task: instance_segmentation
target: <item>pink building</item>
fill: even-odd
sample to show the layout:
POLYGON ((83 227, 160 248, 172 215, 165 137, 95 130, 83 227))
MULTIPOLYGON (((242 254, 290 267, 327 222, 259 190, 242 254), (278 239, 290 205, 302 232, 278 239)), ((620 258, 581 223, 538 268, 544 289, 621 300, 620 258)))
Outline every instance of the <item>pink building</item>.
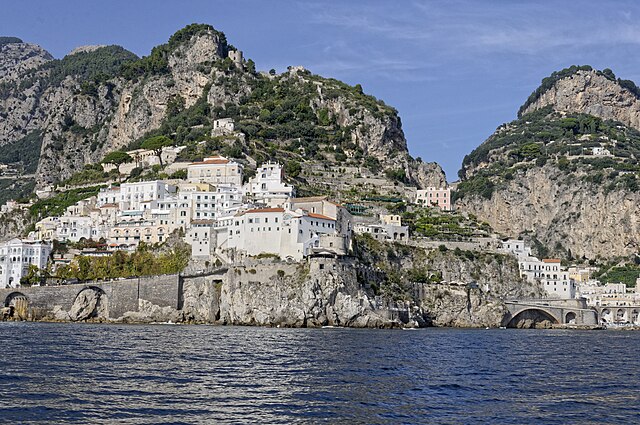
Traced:
POLYGON ((449 188, 443 188, 427 187, 426 189, 417 191, 416 204, 427 206, 436 206, 445 211, 449 211, 452 209, 451 200, 451 192, 449 188))

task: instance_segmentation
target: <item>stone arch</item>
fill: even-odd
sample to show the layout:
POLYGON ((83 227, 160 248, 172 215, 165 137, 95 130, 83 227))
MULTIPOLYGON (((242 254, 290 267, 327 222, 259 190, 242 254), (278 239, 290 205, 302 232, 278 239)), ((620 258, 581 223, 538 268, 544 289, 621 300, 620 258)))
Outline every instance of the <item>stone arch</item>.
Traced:
POLYGON ((611 314, 611 310, 608 308, 606 308, 601 311, 601 319, 602 323, 613 322, 613 318, 611 314))
POLYGON ((577 316, 576 315, 574 312, 567 312, 565 316, 565 323, 570 324, 575 324, 577 316))
POLYGON ((625 310, 621 308, 620 308, 616 310, 615 321, 618 322, 626 322, 626 317, 625 319, 626 313, 625 315, 625 310))
POLYGON ((79 291, 75 298, 69 313, 69 317, 74 321, 83 321, 93 319, 108 318, 108 298, 105 292, 100 288, 96 286, 88 286, 79 291))
POLYGON ((28 318, 29 306, 29 300, 27 296, 20 292, 11 292, 5 299, 4 303, 4 307, 7 308, 6 313, 9 318, 16 318, 21 320, 25 320, 28 318))
POLYGON ((630 323, 638 324, 639 323, 638 318, 639 320, 639 313, 638 309, 633 309, 631 313, 630 323))
POLYGON ((511 315, 507 322, 506 327, 515 328, 547 328, 554 324, 560 324, 561 320, 548 310, 541 307, 525 307, 517 312, 516 314, 511 315))

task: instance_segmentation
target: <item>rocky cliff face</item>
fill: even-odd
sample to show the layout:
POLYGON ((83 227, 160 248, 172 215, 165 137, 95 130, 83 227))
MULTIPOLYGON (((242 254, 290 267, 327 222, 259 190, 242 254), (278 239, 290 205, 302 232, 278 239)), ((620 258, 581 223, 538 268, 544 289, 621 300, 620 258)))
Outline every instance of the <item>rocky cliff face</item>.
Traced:
POLYGON ((48 305, 42 303, 28 317, 64 321, 110 321, 130 323, 148 323, 159 322, 300 327, 338 326, 342 327, 375 328, 441 326, 470 327, 499 326, 505 315, 504 300, 509 298, 541 296, 541 289, 519 279, 515 259, 506 256, 453 251, 425 253, 408 257, 395 265, 408 270, 425 265, 440 276, 440 280, 421 283, 411 282, 408 275, 399 287, 390 288, 387 281, 394 270, 381 271, 354 259, 311 259, 308 263, 296 264, 267 260, 256 260, 229 268, 216 274, 182 278, 179 291, 162 295, 154 301, 141 297, 134 309, 127 296, 128 308, 136 311, 124 311, 120 317, 114 317, 112 311, 123 311, 120 291, 130 295, 130 282, 108 288, 106 296, 102 289, 89 285, 80 290, 54 291, 50 288, 31 288, 28 297, 35 297, 34 291, 48 292, 48 305))
POLYGON ((538 254, 591 259, 629 256, 637 252, 640 245, 638 168, 637 161, 640 156, 640 132, 636 129, 640 104, 636 95, 637 89, 632 82, 616 80, 611 71, 596 71, 588 69, 567 69, 544 80, 542 85, 523 106, 519 120, 502 126, 473 152, 466 156, 460 173, 463 178, 456 191, 456 204, 458 208, 474 214, 481 220, 488 222, 494 230, 506 236, 522 236, 538 248, 538 254))
POLYGON ((640 101, 635 93, 621 86, 619 82, 604 75, 594 70, 579 70, 571 75, 557 81, 536 100, 525 108, 522 112, 523 115, 543 108, 550 105, 557 111, 562 112, 589 114, 607 120, 614 120, 640 130, 640 101))
MULTIPOLYGON (((39 186, 65 179, 88 163, 98 162, 107 152, 127 146, 147 135, 159 133, 178 138, 178 143, 208 136, 214 118, 233 117, 243 130, 254 128, 259 134, 248 133, 251 138, 263 138, 267 142, 318 138, 318 134, 329 133, 326 140, 340 139, 338 143, 353 144, 362 154, 378 159, 384 168, 403 169, 410 180, 418 185, 445 183, 444 172, 434 164, 418 164, 409 157, 401 123, 396 111, 362 92, 337 81, 315 76, 300 68, 292 68, 284 74, 272 76, 256 73, 252 62, 228 58, 230 48, 224 35, 207 25, 190 25, 172 36, 167 44, 155 48, 148 57, 139 60, 117 46, 86 46, 75 50, 60 61, 53 61, 50 55, 38 46, 21 43, 0 45, 0 116, 0 145, 15 142, 38 129, 41 133, 42 145, 36 180, 39 186), (174 124, 179 114, 184 116, 180 124, 174 124), (315 117, 325 113, 326 122, 315 117)), ((319 148, 307 145, 306 154, 319 148)))
POLYGON ((554 166, 548 165, 542 168, 534 168, 517 173, 512 180, 502 183, 489 199, 477 196, 463 199, 456 205, 490 223, 493 229, 501 234, 537 239, 551 253, 559 256, 594 259, 598 258, 625 257, 637 253, 640 246, 640 193, 624 190, 611 190, 604 184, 595 184, 588 181, 589 173, 583 172, 570 175, 554 166))
POLYGON ((13 142, 42 127, 44 115, 39 106, 39 85, 22 84, 32 75, 38 75, 41 66, 53 60, 52 56, 38 45, 18 42, 0 44, 0 146, 13 142))
POLYGON ((538 298, 544 296, 544 291, 539 285, 528 282, 520 277, 518 264, 514 257, 499 254, 483 253, 459 250, 433 251, 396 244, 382 244, 366 237, 357 240, 358 254, 363 263, 383 272, 383 276, 375 276, 368 278, 373 281, 379 281, 379 291, 388 297, 412 300, 421 310, 425 321, 435 326, 468 327, 499 326, 506 312, 504 301, 515 298, 538 298))
POLYGON ((394 314, 388 307, 398 308, 397 304, 386 299, 383 304, 377 302, 372 292, 359 283, 356 273, 357 269, 350 264, 331 260, 312 262, 310 272, 304 272, 304 266, 288 267, 277 266, 268 267, 262 266, 257 270, 237 269, 228 274, 228 279, 222 287, 220 299, 220 319, 223 323, 241 325, 276 325, 298 327, 338 326, 379 328, 402 326, 408 323, 417 325, 424 322, 420 314, 414 315, 409 305, 403 303, 400 307, 401 312, 394 314))

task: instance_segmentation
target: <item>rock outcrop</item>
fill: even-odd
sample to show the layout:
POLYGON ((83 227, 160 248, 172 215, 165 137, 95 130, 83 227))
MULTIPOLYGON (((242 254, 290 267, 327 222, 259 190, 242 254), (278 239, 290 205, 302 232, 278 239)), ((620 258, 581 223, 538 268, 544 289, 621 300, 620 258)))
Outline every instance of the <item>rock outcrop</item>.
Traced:
POLYGON ((580 113, 592 115, 604 119, 617 121, 640 130, 640 100, 636 94, 621 86, 619 82, 604 75, 594 70, 579 70, 569 76, 560 79, 522 111, 522 115, 538 110, 550 105, 558 112, 580 113))
MULTIPOLYGON (((334 125, 341 129, 339 136, 344 142, 353 144, 364 156, 377 158, 384 169, 404 170, 411 182, 419 185, 445 182, 444 174, 438 166, 416 163, 408 156, 406 143, 397 112, 378 100, 340 82, 312 75, 304 69, 296 67, 281 75, 267 76, 255 72, 254 65, 239 58, 222 33, 206 25, 190 25, 172 36, 167 44, 155 48, 148 57, 136 61, 131 54, 116 46, 87 46, 76 49, 60 61, 51 61, 51 55, 37 46, 17 43, 0 45, 0 98, 0 145, 15 142, 35 131, 41 131, 42 145, 36 178, 39 187, 68 178, 85 164, 99 162, 107 152, 125 147, 153 131, 158 131, 177 112, 169 107, 178 104, 178 110, 187 110, 198 103, 198 121, 209 125, 214 118, 229 116, 246 120, 249 126, 260 124, 257 129, 274 124, 259 118, 271 110, 281 113, 271 95, 257 98, 249 108, 246 102, 257 87, 266 87, 259 82, 272 81, 274 92, 289 92, 301 102, 298 106, 300 114, 326 112, 329 122, 304 125, 334 125), (104 72, 87 72, 103 62, 105 56, 113 56, 104 72)), ((169 136, 188 133, 199 126, 187 123, 187 127, 165 129, 169 136)), ((287 139, 288 130, 267 132, 269 138, 287 139)), ((316 130, 305 128, 305 134, 313 134, 316 130)))
POLYGON ((597 71, 584 67, 574 67, 552 74, 522 107, 520 119, 499 127, 495 133, 465 158, 461 172, 462 179, 456 190, 456 206, 490 224, 495 231, 509 237, 523 237, 536 247, 539 255, 551 255, 568 258, 604 259, 634 255, 640 246, 640 199, 637 161, 640 156, 640 104, 637 87, 630 81, 616 80, 611 70, 597 71))
MULTIPOLYGON (((94 318, 108 318, 108 309, 105 303, 101 301, 102 293, 99 289, 88 288, 83 290, 78 294, 71 307, 68 313, 68 317, 73 321, 85 321, 94 318)), ((55 313, 59 317, 64 317, 59 313, 55 313)))
POLYGON ((307 327, 334 326, 379 328, 404 326, 409 323, 424 323, 420 315, 413 315, 409 304, 402 304, 400 309, 404 314, 394 314, 391 308, 398 309, 397 304, 390 305, 388 300, 379 305, 371 291, 366 289, 358 280, 355 269, 352 264, 329 260, 311 263, 311 271, 305 271, 303 265, 291 266, 275 264, 271 266, 262 265, 259 269, 238 268, 229 272, 227 281, 222 285, 220 299, 220 321, 225 324, 244 325, 274 325, 290 327, 307 327))
POLYGON ((520 236, 537 239, 542 245, 557 255, 592 259, 601 258, 624 257, 637 253, 640 246, 640 193, 620 189, 610 190, 603 184, 595 184, 588 181, 589 173, 581 172, 571 176, 551 164, 540 168, 533 168, 517 173, 512 180, 502 182, 489 199, 480 196, 466 197, 457 202, 458 207, 488 222, 496 232, 505 235, 520 236))

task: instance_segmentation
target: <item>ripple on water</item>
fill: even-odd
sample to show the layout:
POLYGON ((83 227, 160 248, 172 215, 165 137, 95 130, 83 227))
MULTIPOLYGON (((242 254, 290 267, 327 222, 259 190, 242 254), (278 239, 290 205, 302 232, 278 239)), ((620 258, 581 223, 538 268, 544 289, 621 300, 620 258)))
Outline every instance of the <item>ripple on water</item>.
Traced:
POLYGON ((492 423, 511 424, 534 423, 640 423, 640 380, 638 356, 632 355, 640 340, 640 333, 429 329, 418 332, 339 329, 287 329, 192 326, 137 326, 0 323, 0 337, 10 349, 0 359, 0 416, 4 423, 238 423, 247 422, 270 423, 492 423))

